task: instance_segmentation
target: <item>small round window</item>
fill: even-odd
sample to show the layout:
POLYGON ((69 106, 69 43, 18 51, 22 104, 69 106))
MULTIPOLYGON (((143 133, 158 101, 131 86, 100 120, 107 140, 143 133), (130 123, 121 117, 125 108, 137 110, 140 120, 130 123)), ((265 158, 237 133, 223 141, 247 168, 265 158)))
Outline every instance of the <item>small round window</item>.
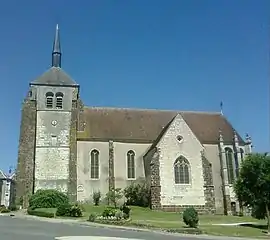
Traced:
POLYGON ((177 141, 180 142, 182 142, 183 141, 183 137, 180 135, 177 136, 177 141))

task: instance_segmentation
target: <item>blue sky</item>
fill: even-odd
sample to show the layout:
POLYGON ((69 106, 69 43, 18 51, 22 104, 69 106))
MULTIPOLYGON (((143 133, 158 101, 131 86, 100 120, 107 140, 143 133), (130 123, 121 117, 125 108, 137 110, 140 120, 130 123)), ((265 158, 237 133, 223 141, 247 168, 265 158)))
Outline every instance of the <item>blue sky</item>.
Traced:
POLYGON ((16 167, 22 102, 27 92, 29 82, 37 77, 50 67, 52 42, 56 23, 60 25, 61 40, 63 53, 62 67, 81 85, 81 96, 86 105, 189 110, 208 111, 219 111, 219 103, 223 101, 224 113, 242 136, 247 132, 251 135, 254 142, 254 151, 269 151, 269 38, 270 0, 264 0, 180 0, 137 0, 129 1, 121 0, 55 1, 51 0, 41 1, 26 0, 22 1, 1 1, 0 16, 1 44, 0 65, 0 77, 2 92, 0 128, 2 135, 0 139, 1 149, 0 167, 6 171, 11 166, 16 167))

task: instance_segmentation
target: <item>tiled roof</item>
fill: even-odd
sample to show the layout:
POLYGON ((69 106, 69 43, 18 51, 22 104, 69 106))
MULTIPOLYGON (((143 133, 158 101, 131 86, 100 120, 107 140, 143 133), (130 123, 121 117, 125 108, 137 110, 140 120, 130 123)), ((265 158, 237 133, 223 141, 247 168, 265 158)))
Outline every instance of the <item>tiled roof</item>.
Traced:
MULTIPOLYGON (((162 131, 175 116, 179 113, 183 118, 200 141, 202 143, 218 143, 219 133, 221 129, 225 143, 233 141, 234 130, 232 126, 224 116, 219 113, 178 111, 162 110, 138 109, 114 108, 90 107, 84 107, 83 120, 85 123, 85 132, 78 132, 78 140, 106 140, 142 142, 151 142, 155 141, 162 131)), ((244 144, 243 139, 238 135, 240 144, 244 144)))
POLYGON ((78 86, 78 84, 62 69, 58 67, 52 67, 44 73, 39 77, 35 79, 35 80, 30 83, 33 85, 45 85, 64 86, 78 86))

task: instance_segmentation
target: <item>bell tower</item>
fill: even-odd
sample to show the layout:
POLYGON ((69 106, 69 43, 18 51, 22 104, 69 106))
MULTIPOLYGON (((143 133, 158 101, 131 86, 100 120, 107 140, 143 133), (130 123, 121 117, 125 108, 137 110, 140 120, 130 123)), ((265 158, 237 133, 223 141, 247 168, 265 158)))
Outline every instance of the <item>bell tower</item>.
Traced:
POLYGON ((28 195, 33 193, 40 189, 56 189, 69 194, 72 199, 76 200, 76 183, 77 179, 76 174, 76 146, 72 146, 76 144, 77 109, 79 96, 79 86, 61 67, 62 54, 60 40, 59 26, 57 24, 53 45, 51 67, 43 74, 30 83, 30 90, 23 104, 20 138, 17 174, 17 191, 18 197, 28 195))

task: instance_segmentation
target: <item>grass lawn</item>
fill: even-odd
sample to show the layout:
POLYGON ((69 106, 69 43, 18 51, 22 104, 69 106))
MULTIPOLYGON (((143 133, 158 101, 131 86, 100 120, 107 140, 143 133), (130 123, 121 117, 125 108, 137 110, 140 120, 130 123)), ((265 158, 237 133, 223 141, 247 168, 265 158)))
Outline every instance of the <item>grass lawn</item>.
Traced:
MULTIPOLYGON (((153 223, 157 223, 159 222, 164 223, 168 223, 169 222, 178 224, 182 222, 182 215, 178 213, 174 213, 159 211, 151 211, 150 209, 146 208, 136 207, 132 206, 131 209, 131 214, 132 220, 136 221, 140 220, 142 221, 146 221, 146 220, 153 223)), ((257 222, 259 221, 251 217, 246 216, 244 217, 229 216, 217 215, 200 215, 199 220, 200 218, 200 224, 203 225, 207 225, 221 223, 231 223, 252 222, 257 222)), ((101 214, 106 206, 104 206, 83 205, 85 212, 84 216, 85 215, 92 213, 96 213, 101 214)))
MULTIPOLYGON (((266 229, 266 221, 262 220, 257 220, 251 217, 246 216, 242 217, 231 216, 215 215, 199 215, 199 227, 205 234, 223 236, 248 237, 253 237, 257 238, 266 237, 265 233, 262 232, 266 229), (241 223, 245 222, 254 222, 258 225, 251 225, 251 224, 244 226, 216 226, 211 224, 241 223)), ((153 227, 167 229, 181 229, 185 227, 182 219, 182 215, 178 213, 171 213, 159 211, 151 211, 150 209, 137 207, 131 207, 131 216, 132 220, 128 225, 140 225, 144 224, 153 227)), ((107 206, 95 206, 87 204, 81 206, 84 208, 83 220, 87 220, 91 212, 92 213, 101 214, 106 207, 107 206)), ((56 209, 42 209, 42 210, 51 212, 55 213, 56 209)))
MULTIPOLYGON (((257 220, 253 218, 248 216, 240 217, 234 216, 212 215, 199 215, 200 222, 198 223, 200 224, 199 228, 207 234, 212 235, 226 236, 245 237, 256 237, 258 238, 266 236, 263 232, 266 228, 266 221, 262 220, 257 220), (216 226, 211 224, 213 224, 243 223, 244 222, 253 222, 258 225, 247 224, 244 226, 216 226)), ((158 211, 151 211, 150 209, 137 207, 131 207, 131 219, 132 217, 131 225, 139 223, 144 224, 148 224, 151 226, 159 228, 174 229, 186 227, 185 226, 182 219, 182 215, 178 213, 173 213, 158 211)), ((85 211, 84 216, 88 218, 90 213, 94 213, 101 214, 105 207, 105 206, 82 205, 85 211)))

